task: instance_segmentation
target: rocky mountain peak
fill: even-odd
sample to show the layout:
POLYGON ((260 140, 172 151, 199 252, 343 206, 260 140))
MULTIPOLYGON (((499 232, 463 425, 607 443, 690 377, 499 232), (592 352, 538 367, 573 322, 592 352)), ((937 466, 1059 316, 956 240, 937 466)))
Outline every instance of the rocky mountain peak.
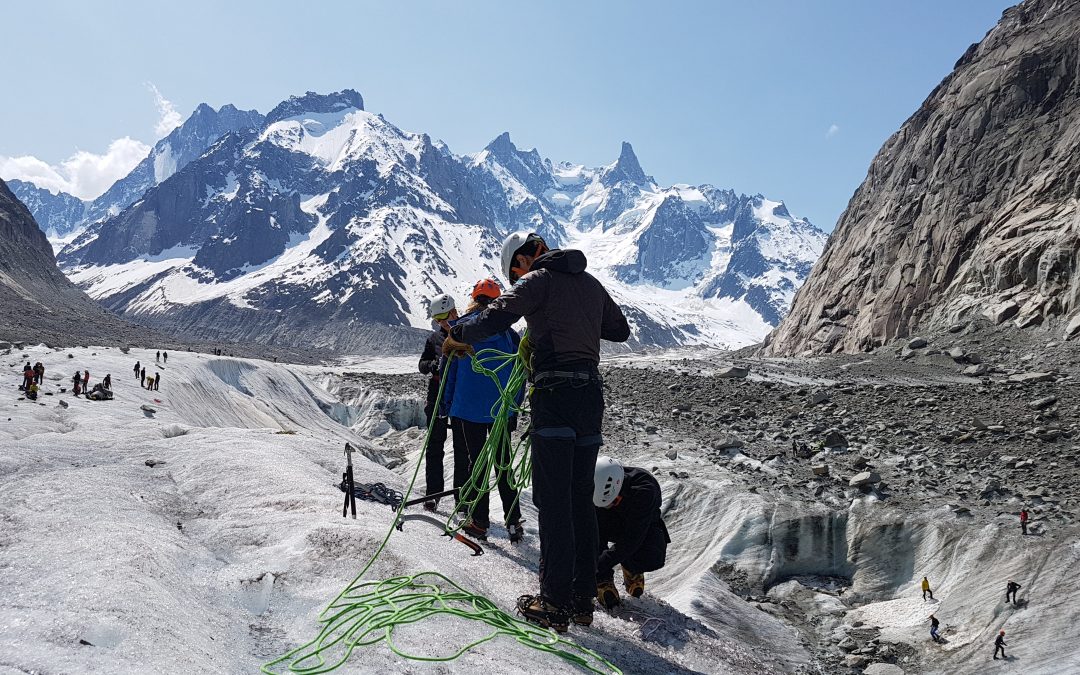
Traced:
POLYGON ((605 169, 601 177, 601 182, 605 185, 610 186, 621 181, 626 181, 641 186, 648 186, 655 182, 651 177, 645 174, 633 149, 629 142, 623 141, 621 147, 620 156, 616 162, 605 169))
POLYGON ((958 61, 956 69, 933 90, 923 104, 882 147, 838 223, 819 262, 798 294, 788 317, 773 334, 766 350, 775 354, 849 352, 874 349, 897 339, 975 319, 1023 330, 1047 330, 1066 337, 1080 332, 1080 205, 1080 11, 1080 0, 1027 0, 1003 13, 1000 23, 958 61))
POLYGON ((310 91, 301 96, 293 96, 279 104, 266 116, 266 123, 270 124, 284 119, 305 113, 328 113, 337 112, 349 109, 364 110, 363 98, 359 92, 351 89, 344 90, 327 94, 321 94, 310 91))
POLYGON ((511 140, 509 131, 504 131, 487 145, 485 149, 493 155, 497 157, 504 157, 516 153, 517 149, 511 140))

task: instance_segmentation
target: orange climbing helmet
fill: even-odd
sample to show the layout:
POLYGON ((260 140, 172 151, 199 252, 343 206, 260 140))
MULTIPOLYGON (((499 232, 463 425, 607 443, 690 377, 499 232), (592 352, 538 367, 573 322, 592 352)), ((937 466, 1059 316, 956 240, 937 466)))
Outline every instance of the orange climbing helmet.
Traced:
POLYGON ((489 301, 493 300, 501 295, 501 290, 497 282, 494 279, 488 278, 478 281, 474 286, 471 293, 472 299, 478 301, 481 297, 485 298, 489 301))

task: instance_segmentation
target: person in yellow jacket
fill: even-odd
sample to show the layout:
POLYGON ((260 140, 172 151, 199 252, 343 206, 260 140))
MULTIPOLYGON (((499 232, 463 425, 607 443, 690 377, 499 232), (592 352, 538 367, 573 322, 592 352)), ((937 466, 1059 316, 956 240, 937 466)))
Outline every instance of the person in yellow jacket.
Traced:
POLYGON ((923 600, 925 601, 928 594, 930 599, 930 600, 934 600, 933 593, 931 589, 930 584, 927 577, 924 576, 921 583, 921 587, 923 594, 923 600))

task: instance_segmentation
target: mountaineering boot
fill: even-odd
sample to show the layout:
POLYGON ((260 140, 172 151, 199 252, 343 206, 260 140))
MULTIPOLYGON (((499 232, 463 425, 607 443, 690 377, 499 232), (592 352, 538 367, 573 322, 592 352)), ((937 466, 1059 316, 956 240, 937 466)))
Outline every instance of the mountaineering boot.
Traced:
POLYGON ((602 580, 597 582, 597 598, 600 604, 606 609, 610 610, 620 604, 621 600, 618 592, 612 580, 602 580))
POLYGON ((552 605, 538 595, 521 595, 517 602, 517 610, 526 620, 546 628, 552 629, 559 633, 566 633, 568 629, 569 615, 566 611, 552 605))
POLYGON ((508 536, 511 543, 518 543, 524 538, 524 531, 522 523, 520 521, 515 523, 511 523, 507 525, 508 536))
POLYGON ((623 568, 624 587, 630 596, 637 598, 642 596, 644 591, 644 575, 640 573, 636 574, 629 571, 625 568, 623 568))
POLYGON ((428 500, 423 503, 423 507, 426 511, 431 512, 436 512, 438 504, 438 500, 428 500))
POLYGON ((461 529, 462 534, 478 540, 487 541, 487 528, 480 527, 470 520, 461 529))
POLYGON ((591 626, 593 619, 593 614, 594 604, 592 598, 578 595, 575 595, 573 599, 572 613, 571 620, 574 624, 582 626, 591 626))

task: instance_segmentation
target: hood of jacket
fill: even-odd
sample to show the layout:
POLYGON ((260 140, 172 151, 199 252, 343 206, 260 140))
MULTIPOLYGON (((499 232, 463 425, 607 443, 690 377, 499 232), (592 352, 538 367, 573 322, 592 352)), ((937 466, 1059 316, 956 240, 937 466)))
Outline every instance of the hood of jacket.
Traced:
POLYGON ((585 271, 588 263, 583 251, 571 249, 566 250, 555 249, 539 257, 534 261, 530 271, 542 269, 571 274, 579 274, 585 271))

